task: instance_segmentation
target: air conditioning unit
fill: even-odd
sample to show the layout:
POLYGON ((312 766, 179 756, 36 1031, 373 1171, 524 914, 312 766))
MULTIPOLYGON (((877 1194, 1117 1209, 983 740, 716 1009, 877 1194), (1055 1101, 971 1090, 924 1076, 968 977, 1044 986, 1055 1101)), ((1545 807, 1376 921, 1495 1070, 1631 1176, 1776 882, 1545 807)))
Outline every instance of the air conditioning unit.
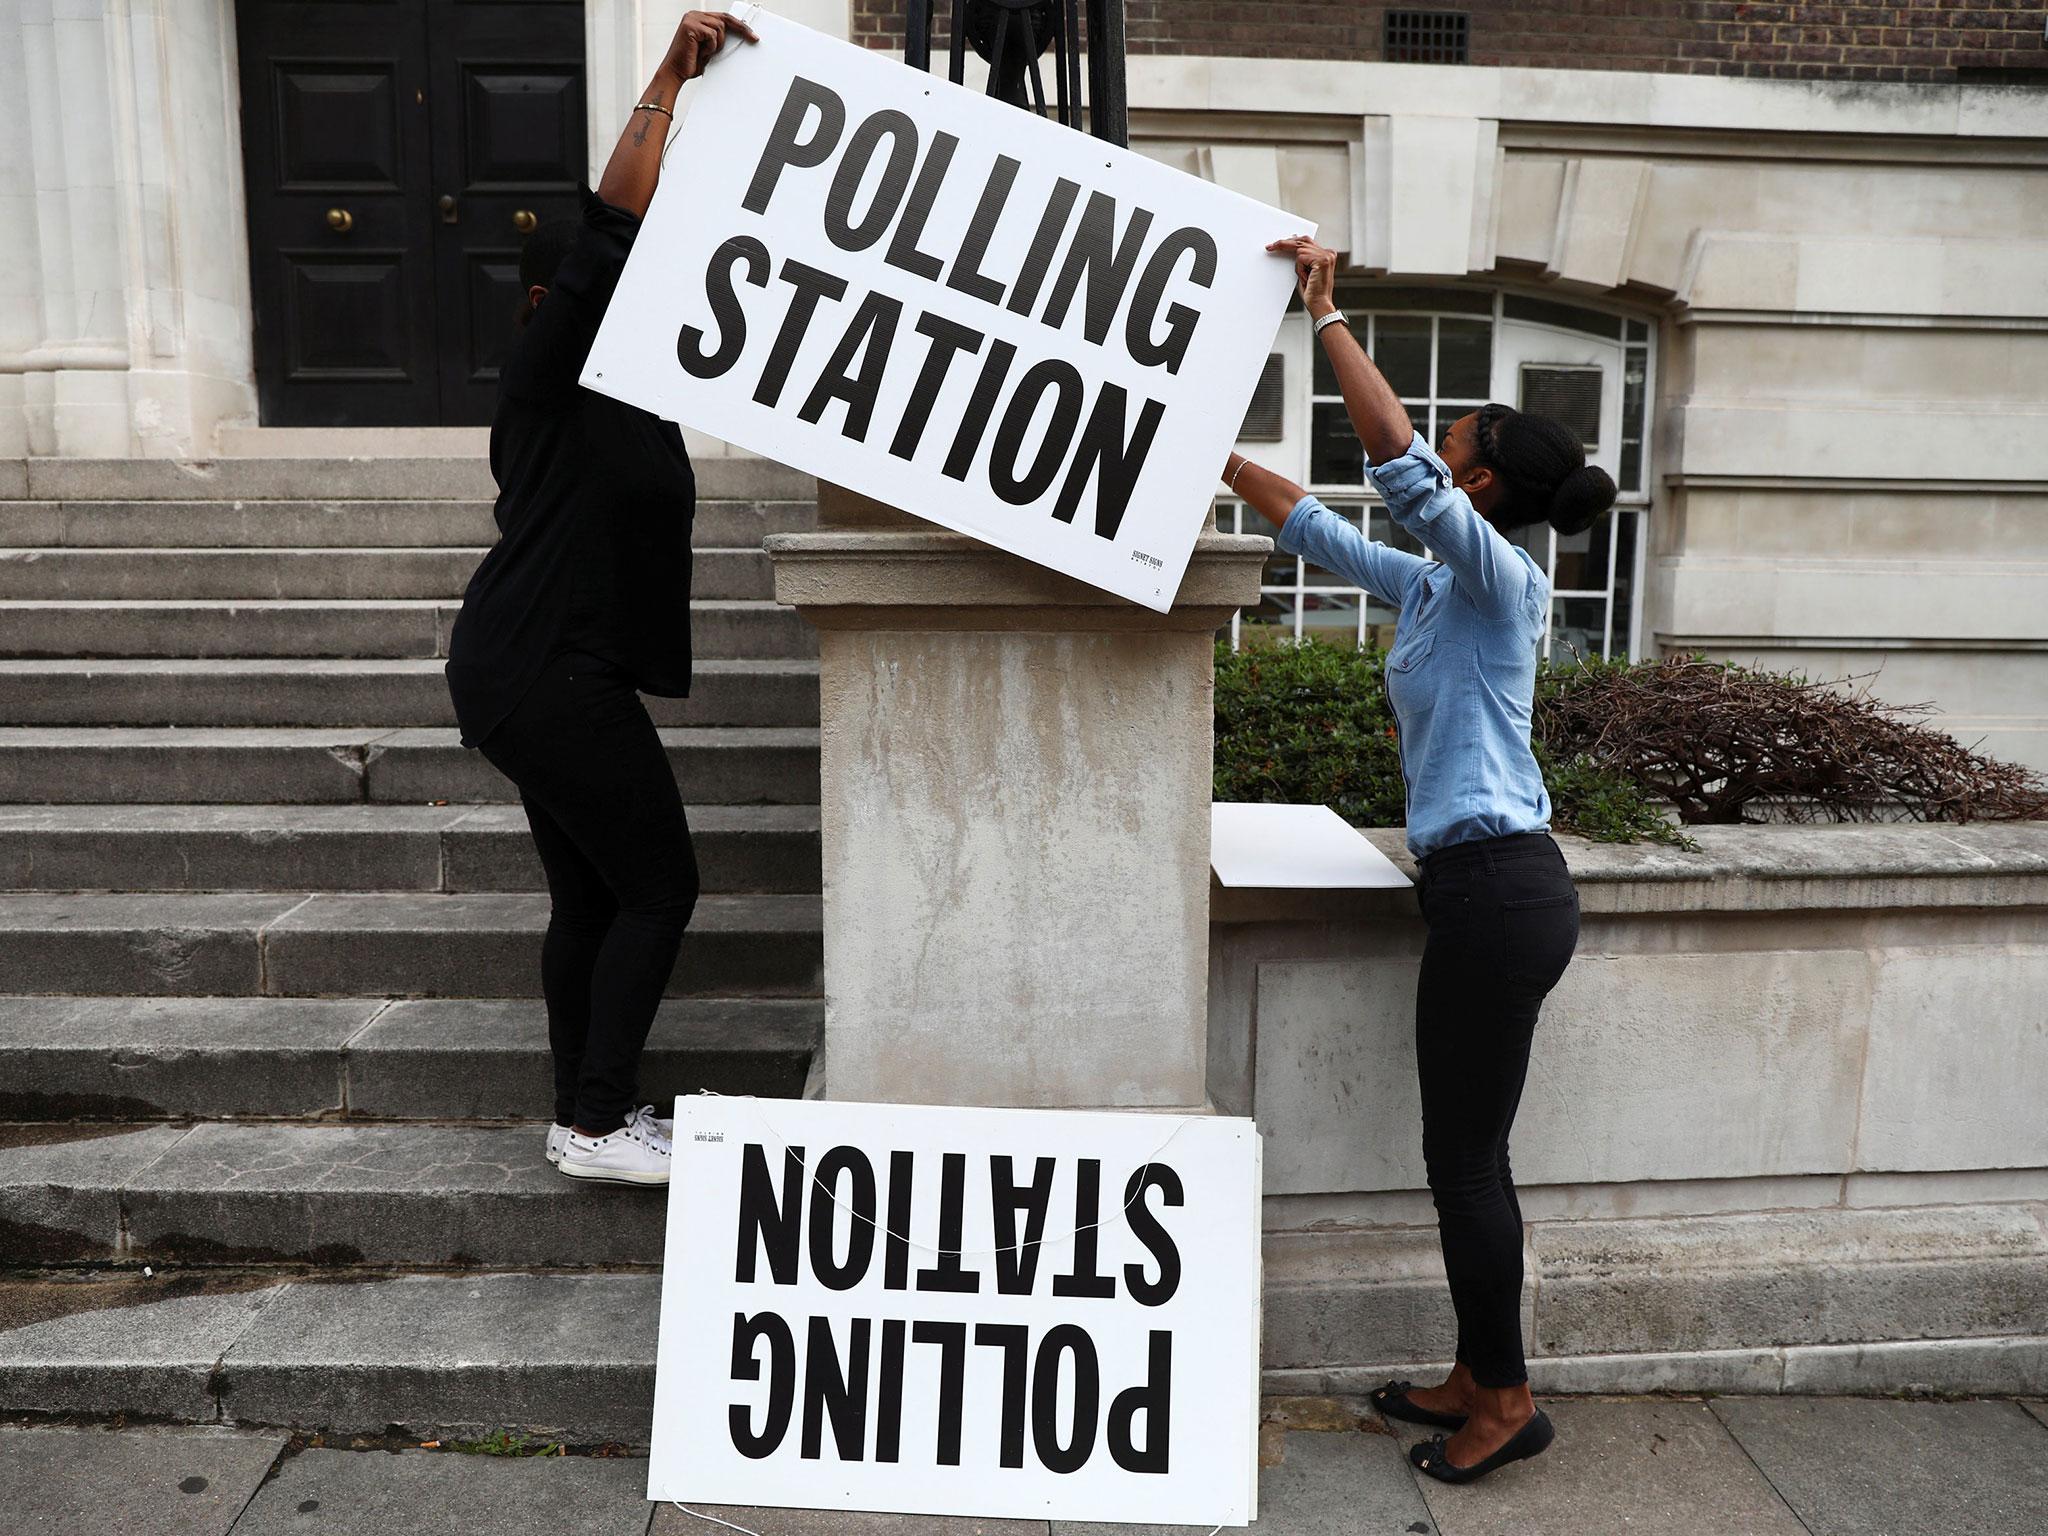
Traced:
POLYGON ((1600 365, 1525 363, 1520 366, 1520 410, 1554 419, 1576 433, 1588 453, 1599 449, 1604 370, 1600 365))

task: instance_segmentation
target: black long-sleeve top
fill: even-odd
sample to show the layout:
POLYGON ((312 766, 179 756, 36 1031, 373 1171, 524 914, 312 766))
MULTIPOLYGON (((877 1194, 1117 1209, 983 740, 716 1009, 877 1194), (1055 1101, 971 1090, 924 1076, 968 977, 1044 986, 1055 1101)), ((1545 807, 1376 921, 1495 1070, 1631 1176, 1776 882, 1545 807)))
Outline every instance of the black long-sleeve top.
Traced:
POLYGON ((446 671, 464 746, 475 746, 514 708, 548 662, 567 649, 592 654, 623 668, 645 694, 685 696, 691 677, 689 618, 695 479, 677 427, 645 411, 581 387, 577 380, 638 230, 639 218, 602 200, 583 187, 583 227, 503 367, 490 441, 490 461, 499 489, 494 516, 501 535, 471 577, 451 638, 446 671))

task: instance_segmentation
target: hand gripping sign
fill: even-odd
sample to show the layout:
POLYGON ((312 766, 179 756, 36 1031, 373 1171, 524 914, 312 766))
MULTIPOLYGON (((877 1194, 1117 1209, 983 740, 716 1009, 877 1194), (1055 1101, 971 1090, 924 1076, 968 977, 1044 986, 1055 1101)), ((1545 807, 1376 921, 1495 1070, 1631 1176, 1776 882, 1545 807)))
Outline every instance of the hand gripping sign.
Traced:
POLYGON ((584 384, 1156 609, 1169 609, 1292 287, 1292 267, 1263 246, 1314 226, 1209 183, 779 18, 759 15, 757 45, 723 49, 702 79, 582 376, 584 384))
POLYGON ((1260 1143, 1248 1119, 711 1098, 677 1101, 648 1497, 679 1502, 1063 1520, 1240 1526, 1256 1516, 1260 1143))

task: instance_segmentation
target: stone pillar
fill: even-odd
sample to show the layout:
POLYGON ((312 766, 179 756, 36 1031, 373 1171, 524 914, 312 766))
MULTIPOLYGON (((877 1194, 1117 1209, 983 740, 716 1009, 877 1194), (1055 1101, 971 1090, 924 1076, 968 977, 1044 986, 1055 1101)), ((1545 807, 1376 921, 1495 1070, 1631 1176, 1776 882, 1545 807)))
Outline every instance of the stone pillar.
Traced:
POLYGON ((1027 1106, 1206 1108, 1206 1010, 1214 636, 1238 607, 1255 601, 1268 539, 1203 533, 1172 612, 1161 615, 991 548, 826 488, 821 491, 821 531, 770 537, 777 597, 820 629, 827 1093, 835 1099, 1027 1106))
POLYGON ((12 239, 0 265, 0 455, 178 456, 208 452, 220 422, 253 421, 255 408, 232 8, 170 0, 108 0, 96 7, 23 0, 0 26, 0 95, 18 109, 0 115, 0 202, 12 239))

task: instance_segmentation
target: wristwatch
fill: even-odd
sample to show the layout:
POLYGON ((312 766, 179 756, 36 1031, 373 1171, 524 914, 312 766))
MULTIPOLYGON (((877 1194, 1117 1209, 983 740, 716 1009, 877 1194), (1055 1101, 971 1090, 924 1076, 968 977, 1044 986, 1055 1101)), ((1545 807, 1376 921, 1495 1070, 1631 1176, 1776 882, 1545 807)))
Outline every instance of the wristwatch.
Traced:
POLYGON ((1348 326, 1348 319, 1342 310, 1334 310, 1314 322, 1314 334, 1319 336, 1324 329, 1333 324, 1344 324, 1348 326))

